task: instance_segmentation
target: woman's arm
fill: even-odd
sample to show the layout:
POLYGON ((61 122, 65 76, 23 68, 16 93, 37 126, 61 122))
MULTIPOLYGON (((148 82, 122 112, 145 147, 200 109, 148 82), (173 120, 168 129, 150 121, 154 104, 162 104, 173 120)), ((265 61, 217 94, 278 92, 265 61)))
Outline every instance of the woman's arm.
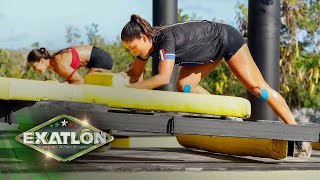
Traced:
POLYGON ((55 72, 56 72, 60 75, 64 77, 69 83, 70 84, 83 84, 84 82, 84 80, 82 76, 75 70, 69 65, 66 64, 62 62, 56 62, 55 65, 55 72))
POLYGON ((134 83, 138 81, 141 75, 144 71, 146 65, 148 61, 147 60, 145 61, 140 60, 136 58, 134 62, 133 63, 132 67, 127 71, 127 74, 130 78, 129 82, 132 83, 134 83))
POLYGON ((169 84, 174 66, 174 62, 176 61, 169 59, 164 60, 160 61, 158 68, 159 73, 156 75, 146 80, 140 82, 134 83, 128 86, 128 87, 142 89, 153 89, 164 85, 169 84))

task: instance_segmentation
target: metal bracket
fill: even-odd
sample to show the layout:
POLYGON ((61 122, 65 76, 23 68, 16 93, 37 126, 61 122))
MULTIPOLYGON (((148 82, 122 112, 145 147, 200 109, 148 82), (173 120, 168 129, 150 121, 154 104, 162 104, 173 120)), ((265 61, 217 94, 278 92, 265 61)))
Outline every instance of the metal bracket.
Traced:
POLYGON ((12 120, 11 119, 13 112, 11 109, 10 112, 6 115, 5 116, 5 122, 7 122, 10 126, 12 124, 12 120))
POLYGON ((172 118, 168 120, 167 127, 167 133, 173 135, 175 134, 174 123, 174 117, 172 117, 172 118))

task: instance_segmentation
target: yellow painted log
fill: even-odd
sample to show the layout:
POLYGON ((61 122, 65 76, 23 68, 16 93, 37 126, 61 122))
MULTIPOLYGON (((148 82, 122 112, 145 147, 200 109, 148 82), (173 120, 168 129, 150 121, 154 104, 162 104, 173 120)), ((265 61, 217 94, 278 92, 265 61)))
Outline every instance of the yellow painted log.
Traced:
MULTIPOLYGON (((90 74, 85 77, 85 83, 88 85, 73 85, 56 83, 39 81, 26 80, 7 78, 0 78, 0 99, 31 100, 31 101, 48 100, 61 100, 70 101, 99 103, 106 104, 111 107, 124 108, 131 108, 145 110, 149 110, 198 113, 239 117, 245 118, 250 116, 250 102, 242 98, 226 96, 205 95, 195 94, 189 94, 174 92, 169 92, 150 90, 133 89, 129 88, 123 88, 127 82, 119 76, 109 73, 100 73, 98 74, 90 74)), ((178 142, 183 146, 202 149, 214 152, 239 155, 245 155, 274 158, 279 159, 286 157, 287 151, 287 141, 282 141, 240 138, 218 137, 187 135, 177 135, 178 142)))
MULTIPOLYGON (((183 146, 187 147, 191 147, 205 150, 213 152, 229 154, 238 155, 245 155, 252 156, 265 157, 277 159, 281 159, 287 157, 287 141, 256 139, 241 138, 223 137, 202 136, 188 135, 177 135, 177 139, 179 143, 183 146)), ((100 73, 98 74, 90 74, 85 77, 85 83, 88 84, 103 85, 110 86, 121 85, 121 83, 126 84, 126 81, 121 81, 121 77, 114 77, 118 75, 100 73)), ((127 139, 116 139, 112 142, 112 146, 116 147, 123 144, 127 145, 131 144, 129 138, 127 139)), ((201 103, 207 101, 200 100, 193 94, 188 94, 186 95, 193 98, 193 104, 201 103)), ((238 111, 238 109, 232 110, 228 108, 224 110, 233 111, 238 111)), ((216 108, 217 105, 213 105, 212 108, 216 108)), ((222 112, 217 112, 216 111, 217 115, 222 112)), ((233 102, 230 102, 231 107, 233 102)))
POLYGON ((318 142, 319 143, 313 142, 312 145, 312 149, 316 150, 320 150, 320 143, 318 142))
POLYGON ((91 74, 87 74, 84 78, 84 82, 85 84, 100 85, 104 86, 121 87, 125 87, 125 85, 129 84, 129 77, 126 78, 123 72, 123 74, 117 73, 119 74, 109 73, 93 73, 91 74))
POLYGON ((124 138, 115 138, 112 142, 111 144, 113 145, 110 145, 114 148, 130 148, 130 138, 128 137, 124 138))
POLYGON ((287 157, 287 147, 288 142, 280 140, 256 139, 245 138, 223 137, 208 136, 188 135, 176 135, 178 142, 183 146, 189 148, 195 148, 213 152, 233 155, 248 156, 263 157, 277 159, 282 159, 287 157))
POLYGON ((103 73, 104 78, 99 78, 101 73, 95 73, 93 74, 89 74, 84 77, 84 83, 87 84, 97 85, 108 86, 112 86, 112 82, 114 74, 110 73, 103 73))
POLYGON ((83 85, 75 85, 42 81, 29 80, 10 78, 6 78, 0 77, 0 99, 7 100, 26 100, 30 101, 51 100, 57 100, 79 102, 85 102, 105 104, 110 107, 146 110, 195 113, 237 117, 246 118, 250 116, 251 110, 250 102, 243 98, 227 96, 192 94, 176 92, 170 92, 151 90, 146 90, 130 88, 101 86, 85 84, 83 85))

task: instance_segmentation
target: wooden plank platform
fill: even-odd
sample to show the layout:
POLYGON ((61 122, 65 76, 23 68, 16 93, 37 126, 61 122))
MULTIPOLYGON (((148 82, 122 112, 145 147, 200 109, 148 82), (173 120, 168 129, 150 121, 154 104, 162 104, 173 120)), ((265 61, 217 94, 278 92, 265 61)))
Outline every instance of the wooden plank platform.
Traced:
POLYGON ((294 170, 320 170, 320 151, 313 151, 312 157, 307 159, 292 158, 292 157, 281 160, 275 160, 267 158, 247 157, 233 156, 221 154, 217 154, 198 150, 194 150, 182 148, 113 148, 105 152, 92 152, 67 163, 59 162, 55 160, 47 158, 43 155, 39 153, 33 153, 29 154, 31 151, 20 149, 0 149, 1 154, 1 170, 9 172, 39 172, 43 171, 66 172, 97 172, 101 171, 108 172, 127 172, 150 171, 240 171, 263 171, 294 170), (24 161, 30 159, 25 156, 31 156, 34 162, 24 161), (12 153, 15 157, 4 156, 12 153), (37 159, 41 161, 36 162, 37 159))

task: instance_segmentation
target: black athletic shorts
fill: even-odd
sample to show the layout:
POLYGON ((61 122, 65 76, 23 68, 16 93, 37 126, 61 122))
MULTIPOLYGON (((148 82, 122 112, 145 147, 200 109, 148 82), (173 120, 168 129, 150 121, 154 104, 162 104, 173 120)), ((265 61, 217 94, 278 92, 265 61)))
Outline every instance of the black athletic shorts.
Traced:
POLYGON ((224 57, 225 61, 227 61, 231 59, 233 55, 235 55, 238 50, 243 46, 245 42, 244 39, 238 30, 231 26, 226 24, 224 24, 224 28, 226 29, 227 33, 228 44, 227 47, 224 57))
POLYGON ((100 68, 108 70, 111 70, 113 66, 113 61, 111 55, 106 52, 100 48, 94 47, 93 46, 91 54, 90 59, 87 65, 88 68, 100 68))

